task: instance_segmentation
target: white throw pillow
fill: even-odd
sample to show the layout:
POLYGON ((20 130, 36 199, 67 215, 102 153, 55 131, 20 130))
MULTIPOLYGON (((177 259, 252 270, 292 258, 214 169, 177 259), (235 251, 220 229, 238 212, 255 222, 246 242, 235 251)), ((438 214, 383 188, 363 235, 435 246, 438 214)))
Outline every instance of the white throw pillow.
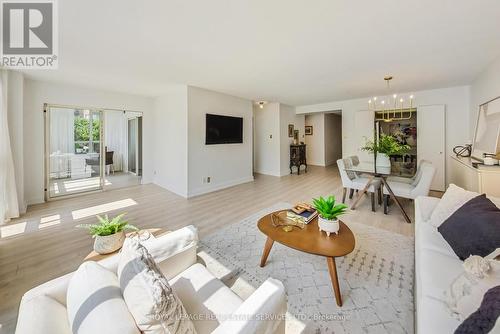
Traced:
POLYGON ((479 193, 468 191, 457 186, 451 183, 448 188, 439 202, 432 213, 430 218, 430 222, 434 227, 438 227, 457 210, 463 205, 472 199, 480 195, 479 193))
POLYGON ((89 261, 83 263, 73 275, 70 280, 67 291, 67 307, 68 317, 72 333, 85 334, 105 333, 112 334, 141 334, 134 320, 127 307, 122 295, 117 275, 93 261, 89 261))
POLYGON ((124 299, 138 326, 143 333, 150 334, 159 334, 196 333, 194 326, 180 300, 173 291, 168 282, 145 247, 141 245, 139 241, 129 238, 127 238, 122 248, 121 255, 118 267, 118 275, 124 299))
POLYGON ((485 259, 478 256, 471 256, 464 261, 464 272, 455 279, 446 293, 447 304, 452 312, 458 320, 463 321, 480 307, 484 294, 490 289, 500 284, 500 262, 495 260, 485 259))

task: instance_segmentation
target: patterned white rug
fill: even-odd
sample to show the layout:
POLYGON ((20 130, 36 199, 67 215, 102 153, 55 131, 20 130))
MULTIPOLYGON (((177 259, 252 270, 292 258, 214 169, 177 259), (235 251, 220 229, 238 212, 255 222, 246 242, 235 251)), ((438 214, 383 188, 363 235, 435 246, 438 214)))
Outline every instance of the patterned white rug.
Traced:
POLYGON ((343 301, 342 308, 336 305, 325 258, 294 250, 278 243, 274 244, 264 269, 259 267, 260 260, 266 237, 257 229, 257 220, 267 213, 290 207, 288 203, 280 203, 243 220, 226 227, 201 240, 200 256, 210 270, 219 277, 238 294, 245 298, 268 277, 273 277, 282 281, 287 292, 289 319, 287 319, 287 333, 413 333, 414 309, 413 305, 414 239, 397 234, 351 221, 356 220, 354 216, 344 218, 345 222, 355 234, 356 248, 352 253, 336 260, 343 301))

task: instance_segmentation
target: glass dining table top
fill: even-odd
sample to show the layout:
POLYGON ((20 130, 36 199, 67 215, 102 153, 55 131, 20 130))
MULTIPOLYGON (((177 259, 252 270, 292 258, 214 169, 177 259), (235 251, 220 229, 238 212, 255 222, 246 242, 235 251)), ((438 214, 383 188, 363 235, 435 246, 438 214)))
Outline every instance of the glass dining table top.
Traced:
POLYGON ((391 175, 391 167, 383 167, 377 166, 372 162, 361 162, 357 165, 354 165, 350 167, 346 167, 345 170, 354 172, 363 173, 374 175, 387 176, 391 175))

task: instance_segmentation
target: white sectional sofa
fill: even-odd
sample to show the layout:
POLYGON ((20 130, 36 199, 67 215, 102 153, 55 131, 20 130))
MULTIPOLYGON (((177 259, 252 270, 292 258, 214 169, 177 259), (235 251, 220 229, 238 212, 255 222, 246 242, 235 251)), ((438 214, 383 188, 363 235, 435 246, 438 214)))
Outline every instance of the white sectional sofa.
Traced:
MULTIPOLYGON (((144 243, 184 305, 189 315, 198 320, 193 321, 198 334, 211 333, 284 333, 285 326, 286 298, 284 288, 280 281, 269 278, 247 299, 243 300, 208 271, 206 267, 197 262, 197 245, 198 237, 196 228, 189 226, 144 243)), ((16 330, 16 334, 71 334, 66 309, 66 294, 69 282, 73 272, 43 284, 27 292, 21 300, 16 330)), ((119 254, 100 261, 101 265, 115 272, 118 266, 119 254)), ((118 318, 110 321, 119 321, 118 318)))
POLYGON ((415 296, 416 316, 415 320, 417 333, 426 334, 444 334, 453 333, 460 323, 457 319, 453 317, 445 302, 445 292, 456 278, 464 271, 462 262, 434 226, 429 223, 429 218, 440 199, 429 197, 418 197, 415 201, 415 264, 416 286, 415 296))

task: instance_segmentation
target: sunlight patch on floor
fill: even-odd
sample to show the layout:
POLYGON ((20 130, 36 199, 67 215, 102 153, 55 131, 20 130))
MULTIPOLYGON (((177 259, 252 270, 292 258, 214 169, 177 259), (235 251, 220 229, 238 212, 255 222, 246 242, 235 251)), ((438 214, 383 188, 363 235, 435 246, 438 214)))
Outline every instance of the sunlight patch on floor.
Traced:
POLYGON ((41 229, 52 226, 57 225, 61 223, 60 216, 61 215, 57 214, 55 215, 43 217, 41 218, 39 226, 39 229, 41 229))
POLYGON ((88 217, 93 216, 107 212, 120 209, 139 204, 132 199, 128 198, 123 200, 111 202, 105 204, 94 206, 87 208, 72 211, 72 216, 74 220, 80 219, 88 217))
POLYGON ((4 238, 24 233, 26 229, 27 223, 28 222, 20 222, 22 223, 18 223, 6 226, 0 228, 0 234, 1 238, 4 238))

